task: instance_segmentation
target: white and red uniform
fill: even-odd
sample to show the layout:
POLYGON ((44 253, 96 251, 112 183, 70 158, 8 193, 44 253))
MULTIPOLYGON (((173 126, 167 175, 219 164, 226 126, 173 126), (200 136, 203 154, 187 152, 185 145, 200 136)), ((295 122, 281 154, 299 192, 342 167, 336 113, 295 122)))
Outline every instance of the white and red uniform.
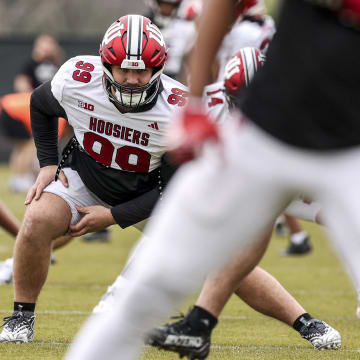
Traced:
POLYGON ((204 88, 203 96, 203 100, 209 115, 213 119, 217 122, 221 123, 225 121, 229 114, 229 110, 226 98, 224 91, 224 81, 220 81, 215 83, 208 85, 204 88))
POLYGON ((165 65, 164 72, 173 76, 177 74, 181 71, 183 60, 194 44, 196 36, 196 29, 194 21, 192 21, 180 18, 174 18, 169 24, 168 26, 162 29, 162 33, 168 50, 168 58, 165 65))
POLYGON ((158 170, 167 148, 165 137, 168 126, 172 119, 175 111, 185 105, 186 88, 178 82, 165 75, 161 75, 162 89, 153 105, 137 112, 121 113, 109 99, 104 90, 102 84, 103 69, 99 56, 78 56, 67 61, 60 69, 51 82, 51 92, 64 110, 66 114, 69 124, 73 127, 75 136, 83 151, 74 151, 71 169, 64 168, 70 177, 82 178, 74 180, 79 184, 81 192, 74 197, 58 182, 51 183, 44 191, 53 192, 64 198, 68 202, 73 214, 72 223, 78 222, 78 214, 74 206, 74 198, 82 198, 81 206, 93 205, 98 200, 100 205, 116 206, 158 187, 158 170), (95 196, 95 200, 85 201, 88 196, 87 192, 95 196), (86 188, 84 194, 81 188, 86 188))
POLYGON ((166 142, 164 138, 168 125, 171 120, 175 107, 179 107, 181 101, 185 102, 183 98, 175 105, 177 96, 172 89, 186 90, 183 85, 165 75, 161 76, 164 89, 159 96, 153 108, 145 112, 131 113, 121 113, 109 100, 101 85, 103 72, 100 57, 96 56, 78 56, 67 61, 61 68, 52 80, 52 92, 67 114, 69 124, 73 127, 75 135, 79 143, 89 155, 102 164, 118 170, 148 172, 153 170, 159 166, 161 157, 166 152, 166 142), (91 76, 89 81, 77 80, 73 73, 86 68, 94 68, 88 72, 91 76), (122 147, 128 150, 121 151, 122 147))
POLYGON ((276 31, 274 20, 269 16, 265 15, 259 20, 248 18, 241 19, 233 25, 231 30, 224 38, 221 47, 218 52, 217 58, 219 63, 218 81, 222 79, 224 75, 225 64, 236 52, 245 47, 254 47, 259 49, 264 53, 266 53, 267 48, 276 31))
POLYGON ((175 16, 168 22, 167 26, 162 27, 161 29, 168 51, 168 57, 165 64, 164 73, 174 76, 181 72, 183 60, 195 43, 197 33, 196 28, 195 20, 200 14, 202 7, 202 0, 183 0, 176 12, 175 16))

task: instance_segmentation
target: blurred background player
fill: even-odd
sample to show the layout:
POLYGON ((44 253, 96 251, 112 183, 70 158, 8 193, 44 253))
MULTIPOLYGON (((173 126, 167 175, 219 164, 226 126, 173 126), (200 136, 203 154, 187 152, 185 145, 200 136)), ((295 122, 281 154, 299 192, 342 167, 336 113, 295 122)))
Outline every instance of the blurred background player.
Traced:
MULTIPOLYGON (((15 238, 19 232, 20 224, 18 220, 4 204, 0 201, 0 227, 2 228, 11 235, 15 238)), ((12 281, 13 267, 13 260, 14 259, 10 258, 0 262, 0 284, 7 284, 12 281)))
MULTIPOLYGON (((239 12, 234 23, 229 32, 224 38, 221 46, 217 54, 217 60, 214 64, 213 73, 214 81, 218 81, 222 83, 227 62, 238 50, 247 47, 252 47, 260 49, 262 53, 266 54, 267 49, 276 31, 275 23, 272 17, 267 14, 266 3, 262 0, 257 0, 243 12, 239 12)), ((288 215, 284 217, 289 233, 289 246, 280 254, 284 256, 301 255, 310 253, 312 248, 310 241, 310 237, 306 230, 304 230, 298 219, 288 215)), ((210 89, 208 84, 205 91, 209 94, 209 98, 208 106, 216 110, 216 102, 220 101, 216 95, 216 89, 210 89)), ((280 230, 280 226, 278 222, 276 229, 280 230)), ((216 82, 210 87, 217 87, 216 82)), ((235 99, 233 100, 238 102, 240 101, 235 99)))
POLYGON ((63 51, 56 39, 52 36, 48 34, 41 34, 35 39, 31 56, 24 64, 14 79, 14 89, 19 95, 8 94, 1 99, 2 112, 0 121, 3 133, 5 137, 10 139, 13 145, 13 149, 10 158, 11 177, 9 186, 12 191, 19 192, 26 192, 33 184, 35 180, 39 169, 36 157, 36 150, 31 133, 29 109, 29 101, 31 93, 36 87, 52 78, 62 63, 63 59, 63 51))
POLYGON ((37 87, 46 81, 51 80, 63 62, 64 56, 63 51, 55 37, 49 34, 40 34, 35 40, 31 56, 24 64, 23 67, 14 79, 14 90, 17 92, 30 92, 37 87))
POLYGON ((241 49, 247 47, 254 47, 260 49, 264 55, 266 53, 267 49, 276 31, 275 23, 272 17, 268 15, 264 0, 256 0, 243 12, 239 10, 231 29, 224 38, 216 56, 217 64, 213 71, 218 81, 223 81, 225 65, 234 54, 241 49))
POLYGON ((168 58, 164 69, 164 73, 182 82, 186 82, 186 78, 185 73, 187 57, 188 54, 194 44, 196 37, 196 26, 195 22, 201 11, 202 7, 202 0, 145 0, 150 10, 148 16, 159 28, 162 32, 168 49, 168 58))
MULTIPOLYGON (((0 125, 3 136, 11 141, 14 146, 10 156, 10 160, 11 178, 9 184, 10 189, 15 192, 27 192, 34 182, 39 170, 39 165, 36 156, 36 150, 32 134, 30 119, 30 102, 31 92, 16 93, 8 94, 0 98, 0 125)), ((68 135, 65 132, 67 122, 63 119, 59 119, 59 138, 63 135, 68 139, 68 135)))
POLYGON ((281 252, 281 256, 291 256, 304 255, 309 254, 312 250, 312 245, 310 241, 310 237, 308 233, 302 226, 299 220, 294 217, 284 214, 283 216, 283 220, 280 219, 275 226, 276 233, 281 236, 285 235, 287 230, 289 233, 289 244, 287 248, 281 252))

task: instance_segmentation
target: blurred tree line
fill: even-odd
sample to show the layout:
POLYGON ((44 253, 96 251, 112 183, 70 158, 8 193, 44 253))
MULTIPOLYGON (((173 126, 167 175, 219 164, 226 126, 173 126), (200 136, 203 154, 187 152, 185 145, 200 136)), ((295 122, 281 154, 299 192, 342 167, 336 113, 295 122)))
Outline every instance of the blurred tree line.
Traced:
MULTIPOLYGON (((146 2, 150 0, 105 0, 99 1, 77 0, 0 0, 0 36, 4 37, 12 35, 26 35, 31 36, 38 33, 45 32, 51 33, 61 38, 72 37, 93 37, 103 33, 112 21, 123 15, 131 13, 136 13, 145 14, 147 10, 146 2)), ((279 0, 266 0, 270 14, 272 14, 279 0)))
POLYGON ((43 32, 51 33, 61 38, 72 37, 93 37, 104 33, 110 23, 123 15, 131 13, 139 13, 144 14, 146 10, 145 0, 105 0, 99 1, 77 0, 0 0, 0 37, 26 35, 31 36, 43 32))

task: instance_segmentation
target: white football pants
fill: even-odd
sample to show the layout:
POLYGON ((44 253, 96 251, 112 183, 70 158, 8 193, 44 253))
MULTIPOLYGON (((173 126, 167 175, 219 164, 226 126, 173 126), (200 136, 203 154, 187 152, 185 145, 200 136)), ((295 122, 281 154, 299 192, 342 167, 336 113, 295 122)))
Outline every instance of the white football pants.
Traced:
POLYGON ((298 193, 317 200, 323 206, 325 223, 330 227, 336 248, 358 289, 360 282, 360 147, 342 151, 307 151, 288 146, 267 135, 253 125, 229 121, 224 126, 221 146, 209 146, 201 157, 180 169, 170 184, 165 198, 157 208, 146 230, 149 237, 138 252, 130 275, 131 281, 128 288, 120 295, 118 308, 112 312, 90 319, 77 336, 66 357, 67 360, 83 360, 114 359, 131 360, 137 358, 143 336, 151 327, 170 314, 179 303, 194 290, 201 286, 209 272, 218 270, 243 248, 248 243, 267 228, 298 193))

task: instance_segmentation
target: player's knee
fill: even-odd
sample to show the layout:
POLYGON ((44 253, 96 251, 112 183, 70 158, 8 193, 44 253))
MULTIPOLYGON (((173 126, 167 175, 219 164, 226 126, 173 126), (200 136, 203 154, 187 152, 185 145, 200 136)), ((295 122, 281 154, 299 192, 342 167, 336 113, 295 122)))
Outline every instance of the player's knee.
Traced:
POLYGON ((24 240, 29 239, 29 240, 40 237, 42 233, 45 237, 47 230, 48 218, 46 214, 42 214, 34 209, 27 212, 22 223, 21 228, 20 234, 24 240))

